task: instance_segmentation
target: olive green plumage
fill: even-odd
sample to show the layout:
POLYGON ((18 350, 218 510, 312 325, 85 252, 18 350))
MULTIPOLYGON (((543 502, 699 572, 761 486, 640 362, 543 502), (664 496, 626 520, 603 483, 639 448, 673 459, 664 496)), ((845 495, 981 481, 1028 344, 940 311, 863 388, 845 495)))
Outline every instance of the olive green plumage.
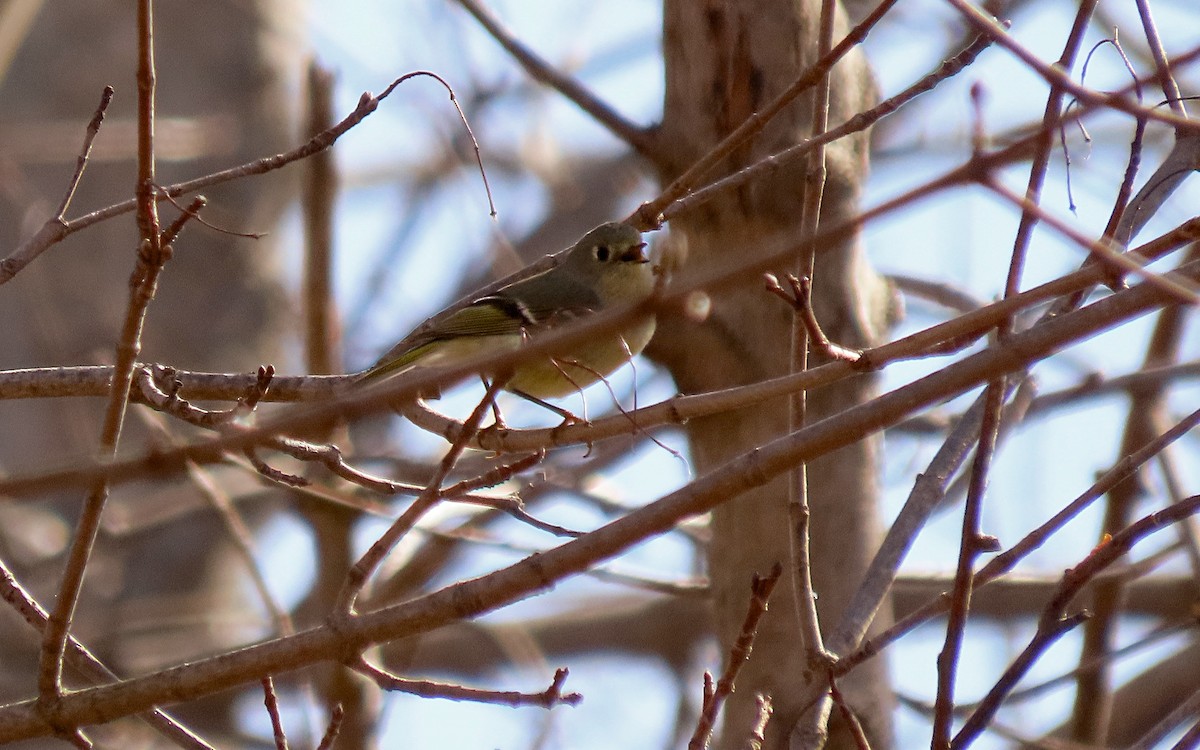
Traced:
MULTIPOLYGON (((434 316, 405 337, 359 378, 363 382, 374 382, 418 367, 451 366, 477 355, 515 350, 532 335, 609 307, 645 299, 654 289, 654 273, 639 232, 627 224, 614 222, 595 227, 564 253, 556 266, 482 296, 449 315, 434 316)), ((539 399, 560 397, 578 391, 616 370, 645 347, 656 329, 653 315, 633 320, 618 333, 601 336, 561 353, 536 355, 517 364, 504 388, 539 399)))

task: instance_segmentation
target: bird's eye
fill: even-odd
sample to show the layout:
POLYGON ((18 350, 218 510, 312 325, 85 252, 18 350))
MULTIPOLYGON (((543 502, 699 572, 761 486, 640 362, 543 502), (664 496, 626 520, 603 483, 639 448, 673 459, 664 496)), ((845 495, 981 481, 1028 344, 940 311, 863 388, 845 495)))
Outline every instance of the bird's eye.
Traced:
POLYGON ((600 245, 595 248, 595 258, 601 262, 606 262, 609 260, 611 252, 608 246, 604 245, 600 245))

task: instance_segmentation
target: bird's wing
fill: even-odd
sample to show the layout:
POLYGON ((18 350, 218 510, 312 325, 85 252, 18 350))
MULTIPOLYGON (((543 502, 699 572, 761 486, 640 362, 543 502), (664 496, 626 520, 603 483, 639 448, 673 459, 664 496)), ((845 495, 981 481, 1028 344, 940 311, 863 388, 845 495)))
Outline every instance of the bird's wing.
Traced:
POLYGON ((519 298, 523 316, 527 322, 526 330, 553 326, 599 310, 603 306, 595 290, 572 278, 560 274, 552 279, 544 275, 519 282, 521 289, 513 289, 513 294, 519 298))

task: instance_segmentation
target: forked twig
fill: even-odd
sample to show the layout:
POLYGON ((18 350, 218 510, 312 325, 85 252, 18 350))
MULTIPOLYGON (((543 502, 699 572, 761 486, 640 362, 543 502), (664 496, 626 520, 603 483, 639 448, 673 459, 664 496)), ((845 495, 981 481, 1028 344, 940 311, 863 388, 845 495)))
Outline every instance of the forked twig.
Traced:
POLYGON ((758 621, 765 614, 770 596, 783 571, 782 567, 778 562, 765 577, 754 575, 751 585, 751 596, 741 630, 728 655, 725 669, 714 687, 711 674, 705 673, 704 697, 697 725, 688 744, 688 750, 700 750, 707 747, 725 699, 733 692, 737 676, 749 657, 757 634, 758 621))

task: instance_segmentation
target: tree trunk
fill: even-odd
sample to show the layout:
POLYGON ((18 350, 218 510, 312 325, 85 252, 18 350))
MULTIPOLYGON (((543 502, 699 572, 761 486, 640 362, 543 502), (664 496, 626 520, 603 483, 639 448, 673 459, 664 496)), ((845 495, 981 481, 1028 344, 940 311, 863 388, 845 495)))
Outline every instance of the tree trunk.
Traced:
MULTIPOLYGON (((782 91, 815 60, 816 35, 820 2, 777 0, 711 0, 705 3, 667 0, 664 15, 666 94, 661 140, 672 151, 660 174, 665 182, 782 91)), ((664 320, 652 352, 670 368, 682 392, 699 392, 784 375, 790 367, 791 308, 763 291, 762 279, 754 278, 714 297, 711 315, 703 325, 664 320)), ((832 629, 867 565, 877 540, 877 436, 812 462, 807 469, 812 515, 813 576, 822 625, 832 629)), ((788 476, 720 505, 712 516, 713 537, 709 565, 719 639, 726 654, 739 631, 748 606, 751 576, 780 563, 789 571, 788 476)), ((798 166, 757 182, 671 221, 671 230, 687 235, 688 271, 751 259, 765 243, 800 235, 805 172, 798 166)), ((790 583, 786 576, 775 591, 749 660, 726 711, 722 747, 742 747, 754 717, 756 693, 769 693, 775 705, 765 747, 785 748, 803 707, 798 704, 807 670, 790 583)), ((883 331, 889 295, 866 263, 856 238, 840 246, 820 248, 815 273, 814 305, 821 324, 834 341, 857 348, 876 342, 883 331)), ((780 400, 732 413, 693 421, 687 426, 696 473, 701 474, 788 431, 788 402, 780 400)), ((866 139, 862 136, 837 142, 828 149, 822 223, 834 222, 853 215, 866 169, 866 139)), ((876 748, 891 746, 891 696, 884 663, 876 659, 839 683, 876 748)), ((739 149, 713 177, 733 171, 808 135, 813 95, 809 91, 785 111, 750 145, 739 149)), ((874 92, 863 58, 852 54, 833 70, 830 118, 831 126, 869 105, 874 92)), ((875 392, 874 378, 864 376, 810 394, 809 422, 861 403, 875 392)), ((837 731, 835 715, 830 747, 853 747, 853 742, 837 731)))

